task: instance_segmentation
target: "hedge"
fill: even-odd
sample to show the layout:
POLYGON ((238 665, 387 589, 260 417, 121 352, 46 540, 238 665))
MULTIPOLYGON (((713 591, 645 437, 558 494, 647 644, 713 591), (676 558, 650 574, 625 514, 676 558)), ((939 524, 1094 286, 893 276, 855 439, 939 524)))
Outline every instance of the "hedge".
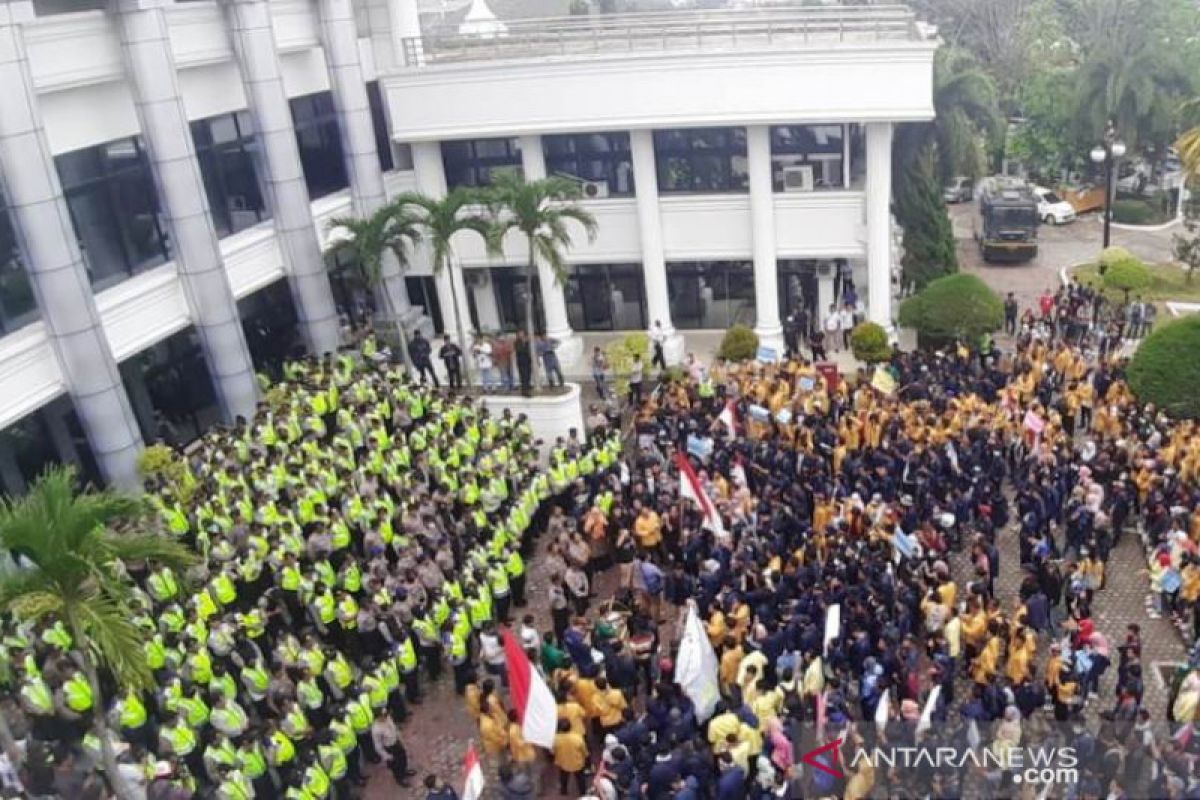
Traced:
POLYGON ((1130 363, 1127 372, 1128 384, 1141 402, 1149 402, 1177 418, 1200 418, 1200 315, 1191 315, 1159 325, 1141 344, 1130 363))
POLYGON ((892 350, 886 330, 877 323, 868 321, 860 324, 854 328, 851 334, 851 348, 856 359, 866 363, 877 363, 889 360, 892 354, 892 350))
POLYGON ((1156 211, 1143 201, 1122 199, 1113 201, 1112 208, 1112 218, 1115 222, 1124 224, 1139 225, 1147 224, 1153 220, 1156 215, 1156 211))
POLYGON ((1117 247, 1109 247, 1100 256, 1100 269, 1105 289, 1123 291, 1127 299, 1129 292, 1142 289, 1151 282, 1151 274, 1142 261, 1123 248, 1117 247))
POLYGON ((752 329, 743 325, 735 325, 727 331, 721 343, 718 353, 719 358, 729 361, 746 361, 756 357, 759 345, 759 339, 752 329))
POLYGON ((969 345, 978 345, 984 335, 997 330, 1002 326, 1004 318, 1003 299, 975 275, 961 273, 944 277, 931 282, 922 292, 905 300, 900 307, 900 324, 915 329, 922 345, 938 347, 960 339, 969 345))

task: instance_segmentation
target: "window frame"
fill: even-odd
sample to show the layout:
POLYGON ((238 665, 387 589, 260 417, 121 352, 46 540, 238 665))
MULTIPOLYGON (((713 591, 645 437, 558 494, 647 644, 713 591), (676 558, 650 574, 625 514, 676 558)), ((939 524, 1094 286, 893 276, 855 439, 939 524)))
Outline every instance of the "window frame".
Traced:
POLYGON ((289 107, 306 186, 311 201, 345 190, 349 187, 349 176, 337 113, 330 90, 289 98, 289 107), (304 140, 306 136, 316 136, 320 140, 317 146, 322 154, 318 160, 311 156, 313 151, 304 140), (322 167, 320 176, 315 169, 309 169, 318 165, 322 167), (316 183, 320 177, 322 184, 316 183))
POLYGON ((214 227, 219 239, 235 234, 271 219, 271 209, 268 203, 268 192, 264 182, 265 166, 253 122, 248 111, 242 110, 191 121, 190 129, 214 227), (230 197, 225 160, 226 156, 238 156, 248 161, 258 195, 259 208, 240 209, 254 212, 255 222, 237 227, 233 222, 233 211, 228 202, 230 197), (236 135, 233 140, 217 142, 211 134, 213 124, 226 119, 232 120, 236 135), (213 184, 221 197, 215 198, 210 188, 213 184), (222 200, 219 211, 215 199, 222 200), (201 133, 207 136, 207 141, 202 141, 201 133), (216 167, 211 172, 206 166, 216 167), (222 225, 222 214, 227 224, 222 225))
POLYGON ((542 137, 547 175, 560 174, 582 183, 602 181, 606 183, 609 197, 630 197, 635 195, 636 189, 633 172, 630 136, 628 132, 614 131, 576 134, 547 135, 542 137), (585 150, 580 147, 595 137, 602 137, 606 144, 606 150, 585 150), (602 169, 595 171, 582 169, 585 164, 600 164, 602 169), (622 166, 628 188, 620 191, 622 166), (560 145, 563 150, 555 152, 560 145))
POLYGON ((476 139, 459 139, 442 141, 440 147, 447 189, 452 190, 459 187, 480 188, 490 185, 492 170, 503 169, 514 169, 518 175, 523 175, 522 156, 519 139, 515 137, 487 137, 476 139), (505 149, 504 155, 480 155, 480 145, 504 141, 505 149), (462 160, 451 163, 451 158, 457 158, 452 151, 461 148, 463 151, 462 160))
POLYGON ((659 194, 712 194, 749 193, 749 184, 746 127, 728 127, 687 128, 655 130, 653 136, 659 194), (709 172, 710 181, 698 182, 703 173, 695 168, 700 163, 706 164, 704 172, 709 172))

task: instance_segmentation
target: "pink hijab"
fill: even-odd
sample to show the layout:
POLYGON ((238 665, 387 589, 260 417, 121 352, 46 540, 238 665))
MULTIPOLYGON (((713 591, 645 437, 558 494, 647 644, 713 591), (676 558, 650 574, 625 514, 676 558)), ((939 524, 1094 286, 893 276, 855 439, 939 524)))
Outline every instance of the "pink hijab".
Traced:
POLYGON ((779 718, 770 718, 767 727, 769 740, 772 746, 770 760, 781 771, 786 773, 794 764, 794 754, 791 742, 784 732, 779 718))

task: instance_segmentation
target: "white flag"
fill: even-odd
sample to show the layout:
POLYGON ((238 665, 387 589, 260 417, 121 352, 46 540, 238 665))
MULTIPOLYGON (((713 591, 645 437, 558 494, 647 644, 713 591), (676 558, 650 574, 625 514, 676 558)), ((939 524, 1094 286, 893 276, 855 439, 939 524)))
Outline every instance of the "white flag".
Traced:
POLYGON ((711 716, 720 697, 719 682, 719 661, 697 612, 694 602, 689 602, 687 614, 676 660, 675 681, 694 704, 697 721, 704 722, 711 716))
POLYGON ((889 719, 889 710, 890 712, 889 699, 890 689, 885 689, 879 701, 874 715, 874 719, 877 729, 882 732, 884 730, 889 719))
POLYGON ((939 684, 934 686, 928 697, 918 722, 915 733, 919 734, 929 729, 932 725, 932 714, 936 708, 940 695, 942 686, 939 684))
POLYGON ((823 648, 823 654, 827 656, 830 643, 836 639, 840 633, 840 604, 834 604, 827 609, 825 625, 823 648))

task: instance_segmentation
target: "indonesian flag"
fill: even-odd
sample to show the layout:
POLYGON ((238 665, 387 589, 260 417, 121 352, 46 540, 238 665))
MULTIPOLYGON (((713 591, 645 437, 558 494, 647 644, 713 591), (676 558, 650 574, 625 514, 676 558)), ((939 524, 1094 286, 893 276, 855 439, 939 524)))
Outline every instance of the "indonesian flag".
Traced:
POLYGON ((522 726, 522 735, 526 741, 552 750, 557 727, 557 707, 554 697, 541 675, 536 671, 511 630, 505 626, 502 632, 511 697, 522 726))
POLYGON ((468 746, 464 761, 464 786, 461 796, 462 800, 478 800, 482 796, 485 783, 483 771, 475 749, 473 740, 468 746))
POLYGON ((738 427, 737 417, 735 405, 733 400, 727 400, 725 406, 717 417, 718 421, 724 424, 730 436, 736 436, 738 427))
POLYGON ((680 473, 680 498, 692 500, 700 509, 703 515, 702 527, 706 528, 720 536, 727 535, 719 513, 700 483, 699 479, 686 456, 682 453, 676 453, 676 464, 680 473))

